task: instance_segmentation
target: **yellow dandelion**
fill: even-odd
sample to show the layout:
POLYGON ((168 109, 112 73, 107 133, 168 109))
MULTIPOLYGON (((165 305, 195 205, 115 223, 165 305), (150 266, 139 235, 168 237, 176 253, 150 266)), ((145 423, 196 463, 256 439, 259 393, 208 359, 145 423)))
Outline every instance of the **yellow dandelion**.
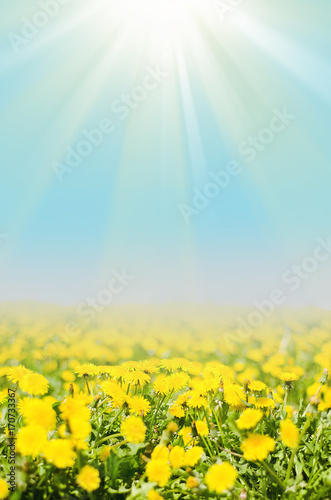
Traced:
POLYGON ((260 397, 255 400, 256 399, 249 399, 250 402, 257 408, 263 408, 267 409, 270 408, 274 408, 276 403, 275 402, 273 399, 266 397, 260 397))
POLYGON ((155 459, 157 460, 152 460, 148 462, 146 469, 146 473, 149 481, 157 483, 158 485, 162 487, 166 486, 171 476, 171 469, 167 462, 161 459, 155 459))
POLYGON ((134 416, 130 416, 123 421, 121 427, 121 432, 127 440, 131 443, 143 443, 145 439, 145 434, 146 428, 141 418, 134 416))
POLYGON ((70 432, 73 439, 84 440, 90 435, 92 428, 89 422, 87 421, 83 418, 75 417, 77 418, 70 418, 69 423, 70 432))
POLYGON ((198 420, 194 422, 197 432, 200 436, 205 436, 209 434, 209 431, 207 423, 204 421, 203 421, 198 420))
POLYGON ((289 419, 285 419, 284 421, 281 421, 280 426, 280 434, 282 442, 288 447, 291 448, 295 448, 298 446, 299 442, 299 430, 293 422, 289 419))
POLYGON ((25 375, 32 372, 24 366, 22 364, 18 366, 8 368, 6 375, 9 380, 14 383, 18 383, 25 375))
POLYGON ((75 371, 79 377, 93 376, 98 374, 100 372, 99 371, 98 367, 91 363, 84 363, 86 364, 82 364, 76 365, 74 372, 75 371))
POLYGON ((144 385, 150 381, 150 375, 149 375, 144 372, 139 370, 136 371, 134 371, 126 373, 123 378, 128 384, 143 386, 144 385))
POLYGON ((22 455, 35 457, 40 454, 43 450, 46 444, 47 440, 47 432, 45 428, 40 425, 29 425, 21 428, 17 435, 17 449, 22 455))
POLYGON ((31 372, 24 375, 19 381, 19 385, 23 392, 27 392, 31 395, 43 395, 47 393, 49 388, 49 383, 47 379, 43 375, 36 373, 31 372))
POLYGON ((47 442, 43 450, 46 461, 53 463, 56 467, 61 468, 73 467, 76 457, 76 453, 74 452, 72 443, 70 440, 62 439, 54 439, 47 442))
POLYGON ((2 405, 6 400, 8 396, 8 392, 7 390, 4 390, 0 391, 0 405, 2 405))
POLYGON ((147 495, 148 500, 163 500, 164 496, 163 498, 156 490, 153 489, 149 491, 147 495))
POLYGON ((198 487, 200 483, 199 484, 199 480, 195 477, 193 476, 189 476, 186 482, 186 485, 188 489, 193 489, 198 487))
POLYGON ((258 461, 263 460, 267 458, 268 454, 274 450, 275 446, 275 441, 269 436, 262 435, 258 434, 251 434, 242 442, 241 448, 244 453, 244 459, 251 461, 258 461))
POLYGON ((262 392, 267 387, 266 384, 260 381, 253 381, 249 383, 249 389, 253 392, 262 392))
POLYGON ((8 482, 3 479, 0 478, 0 500, 6 499, 9 495, 8 482))
POLYGON ((56 414, 52 407, 50 406, 48 402, 40 399, 25 397, 20 400, 18 404, 18 408, 26 424, 31 425, 39 425, 44 426, 46 430, 50 431, 55 429, 56 425, 56 414))
POLYGON ((169 461, 172 468, 177 469, 181 468, 185 463, 185 449, 180 446, 174 446, 176 447, 172 448, 169 454, 169 461))
POLYGON ((244 411, 236 422, 239 429, 249 429, 254 428, 257 424, 263 417, 263 413, 261 410, 253 409, 249 408, 244 411))
POLYGON ((129 406, 130 412, 136 414, 144 414, 144 415, 150 412, 151 406, 149 401, 145 398, 141 396, 134 396, 132 397, 127 397, 127 402, 129 406))
POLYGON ((169 386, 167 381, 168 377, 166 375, 162 374, 156 377, 153 383, 153 388, 156 394, 165 395, 170 393, 171 392, 171 388, 169 386))
POLYGON ((205 480, 209 490, 213 492, 214 491, 218 494, 220 494, 226 490, 232 489, 235 483, 238 474, 235 468, 228 462, 224 462, 220 464, 215 464, 210 467, 205 477, 205 480))
POLYGON ((185 465, 191 467, 195 466, 199 461, 201 458, 204 451, 202 447, 198 446, 193 446, 186 451, 184 461, 185 459, 185 465))
POLYGON ((292 372, 282 372, 278 375, 278 379, 279 378, 286 383, 291 383, 289 382, 295 381, 299 379, 299 377, 296 373, 292 372))
POLYGON ((88 492, 91 492, 98 489, 100 484, 100 480, 99 471, 90 465, 87 465, 82 468, 77 477, 76 481, 81 488, 88 492))
POLYGON ((151 459, 154 460, 158 459, 159 460, 163 460, 166 462, 168 462, 169 455, 169 451, 167 447, 163 445, 157 445, 154 449, 151 456, 151 459))

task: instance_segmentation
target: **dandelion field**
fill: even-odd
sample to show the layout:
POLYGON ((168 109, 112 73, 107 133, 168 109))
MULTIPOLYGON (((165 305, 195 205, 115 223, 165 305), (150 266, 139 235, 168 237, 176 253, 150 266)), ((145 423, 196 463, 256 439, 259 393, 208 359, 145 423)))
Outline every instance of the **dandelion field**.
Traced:
POLYGON ((233 311, 188 310, 179 314, 131 310, 122 309, 100 317, 97 322, 69 335, 62 326, 72 318, 67 311, 38 315, 34 310, 18 317, 6 315, 0 328, 1 424, 1 456, 0 499, 115 499, 144 500, 179 499, 183 500, 228 498, 233 499, 331 499, 331 388, 328 372, 331 367, 331 314, 317 311, 285 312, 255 329, 244 339, 236 334, 233 311), (7 480, 13 457, 15 480, 11 491, 7 480), (15 430, 7 425, 15 414, 15 430))

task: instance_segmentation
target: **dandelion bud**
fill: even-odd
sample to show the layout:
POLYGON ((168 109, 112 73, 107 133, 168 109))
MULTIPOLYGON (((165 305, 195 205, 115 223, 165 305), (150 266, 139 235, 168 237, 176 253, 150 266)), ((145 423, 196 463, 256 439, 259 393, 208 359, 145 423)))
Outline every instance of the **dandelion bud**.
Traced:
POLYGON ((319 396, 313 395, 315 396, 310 397, 310 403, 313 407, 317 407, 321 401, 318 397, 319 396))
POLYGON ((323 373, 320 379, 319 378, 319 383, 325 385, 327 383, 328 377, 328 369, 326 368, 324 368, 323 373))

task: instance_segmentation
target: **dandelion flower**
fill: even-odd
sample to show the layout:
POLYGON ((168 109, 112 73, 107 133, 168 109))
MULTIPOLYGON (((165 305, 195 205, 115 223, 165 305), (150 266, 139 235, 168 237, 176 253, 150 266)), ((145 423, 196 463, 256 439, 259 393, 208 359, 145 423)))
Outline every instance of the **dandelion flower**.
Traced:
POLYGON ((299 442, 299 430, 294 423, 289 419, 280 422, 280 435, 283 442, 287 447, 291 448, 295 448, 298 446, 299 442))
POLYGON ((251 434, 242 442, 241 448, 244 453, 243 457, 247 460, 252 461, 263 460, 267 457, 269 453, 273 451, 275 447, 275 441, 269 436, 262 435, 258 434, 251 434))
POLYGON ((76 479, 77 482, 80 487, 88 492, 91 492, 98 489, 100 484, 100 480, 99 471, 93 467, 89 465, 85 465, 81 470, 78 475, 76 479))
POLYGON ((0 500, 2 500, 8 497, 9 495, 8 483, 3 479, 0 479, 0 500))
POLYGON ((274 408, 276 404, 274 400, 270 398, 266 397, 260 397, 255 399, 256 398, 249 399, 250 402, 257 408, 262 408, 266 409, 270 408, 274 408))
POLYGON ((24 375, 19 382, 19 385, 23 392, 27 392, 31 395, 45 395, 48 391, 49 385, 48 381, 43 375, 36 373, 31 372, 24 375))
POLYGON ((147 464, 146 471, 149 482, 156 482, 159 486, 164 487, 168 482, 171 476, 171 469, 169 465, 164 460, 160 459, 155 459, 157 460, 152 460, 147 464))
POLYGON ((189 476, 186 482, 186 485, 188 489, 190 489, 197 488, 199 485, 199 480, 195 477, 193 476, 189 476))
POLYGON ((47 432, 45 428, 40 425, 29 425, 21 428, 17 435, 17 449, 22 455, 35 457, 42 452, 47 441, 47 432))
POLYGON ((46 430, 50 431, 55 429, 56 425, 56 414, 52 407, 48 403, 47 401, 40 399, 25 397, 20 400, 18 406, 19 410, 23 417, 25 422, 29 425, 39 425, 44 426, 46 430))
POLYGON ((85 364, 77 365, 74 370, 76 374, 80 377, 87 376, 93 376, 98 374, 100 372, 99 371, 98 367, 91 363, 87 363, 85 364))
POLYGON ((127 400, 130 410, 131 413, 138 414, 146 414, 150 412, 151 405, 147 399, 141 396, 134 396, 132 397, 128 397, 127 400))
POLYGON ((153 460, 160 459, 158 460, 163 460, 166 462, 168 462, 169 452, 168 448, 166 446, 162 445, 157 445, 154 449, 152 453, 151 458, 153 460))
POLYGON ((48 462, 53 463, 56 467, 61 468, 71 467, 74 465, 76 457, 76 453, 74 452, 72 443, 68 440, 64 439, 52 439, 54 440, 48 441, 43 451, 45 458, 48 462))
POLYGON ((144 442, 146 428, 141 418, 134 416, 130 416, 122 422, 121 432, 130 443, 134 443, 136 444, 144 442))
POLYGON ((26 374, 31 373, 33 373, 29 369, 22 365, 17 366, 8 368, 8 369, 6 374, 8 379, 14 383, 18 383, 26 374))
POLYGON ((209 431, 207 423, 204 421, 195 421, 196 430, 200 436, 205 436, 209 434, 209 431))
POLYGON ((185 449, 180 446, 174 446, 176 447, 172 448, 169 454, 169 461, 172 468, 177 469, 181 468, 185 463, 185 449))
POLYGON ((248 408, 241 415, 237 421, 237 427, 240 429, 249 429, 254 428, 257 424, 263 417, 263 412, 260 410, 248 408))
POLYGON ((251 381, 249 385, 249 389, 253 392, 260 392, 267 388, 266 384, 260 381, 251 381))
POLYGON ((192 467, 196 465, 200 459, 203 453, 203 448, 199 446, 193 446, 192 448, 188 449, 185 453, 185 465, 192 467))
POLYGON ((282 372, 278 375, 278 379, 279 378, 286 383, 291 383, 289 382, 295 381, 299 379, 299 376, 296 374, 292 372, 282 372))
POLYGON ((205 477, 205 480, 209 490, 220 494, 226 490, 233 488, 238 474, 235 468, 228 462, 224 462, 220 464, 215 464, 210 467, 205 477))
POLYGON ((163 500, 164 496, 163 498, 156 490, 153 489, 149 491, 147 495, 148 500, 163 500))

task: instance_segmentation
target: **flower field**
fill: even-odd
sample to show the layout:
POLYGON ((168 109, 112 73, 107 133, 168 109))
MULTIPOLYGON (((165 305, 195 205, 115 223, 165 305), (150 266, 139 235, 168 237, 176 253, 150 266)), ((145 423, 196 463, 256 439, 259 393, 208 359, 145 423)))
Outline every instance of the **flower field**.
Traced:
POLYGON ((63 321, 69 321, 68 312, 40 317, 33 312, 19 317, 6 316, 0 330, 1 424, 1 456, 0 499, 114 499, 147 500, 208 498, 255 499, 331 499, 331 389, 328 373, 331 367, 331 316, 327 313, 291 313, 266 322, 245 336, 237 334, 232 313, 200 311, 187 311, 182 315, 141 314, 123 309, 115 314, 98 318, 98 322, 74 331, 63 328, 63 321))

